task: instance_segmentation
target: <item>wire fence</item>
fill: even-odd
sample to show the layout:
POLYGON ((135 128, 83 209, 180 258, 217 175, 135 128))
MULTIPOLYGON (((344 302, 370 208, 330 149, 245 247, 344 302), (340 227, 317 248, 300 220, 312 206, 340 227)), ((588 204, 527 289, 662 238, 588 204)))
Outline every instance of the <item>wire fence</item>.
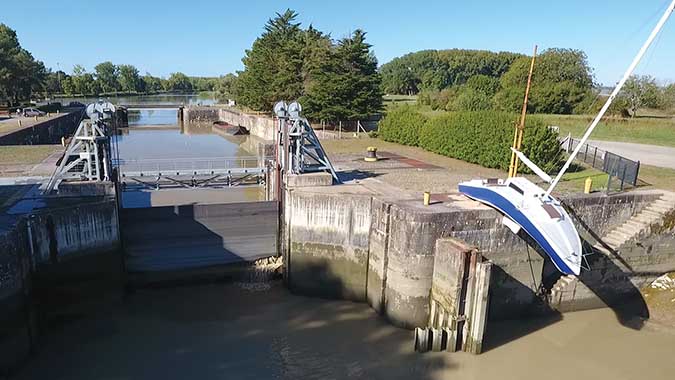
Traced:
MULTIPOLYGON (((617 178, 620 188, 622 191, 626 185, 637 186, 640 166, 640 161, 632 160, 589 144, 585 142, 580 149, 576 159, 596 169, 604 172, 609 175, 607 188, 611 188, 612 179, 617 178)), ((568 153, 570 153, 579 146, 580 140, 572 138, 568 137, 561 141, 561 147, 568 153)))

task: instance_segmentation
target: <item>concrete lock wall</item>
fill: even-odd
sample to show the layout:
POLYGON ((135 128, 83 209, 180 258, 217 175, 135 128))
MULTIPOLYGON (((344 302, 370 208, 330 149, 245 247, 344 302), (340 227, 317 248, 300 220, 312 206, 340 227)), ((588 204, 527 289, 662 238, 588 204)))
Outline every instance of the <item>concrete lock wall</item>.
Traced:
POLYGON ((105 251, 111 251, 119 248, 119 233, 117 219, 117 208, 114 200, 108 200, 94 203, 82 204, 72 207, 37 214, 29 220, 33 236, 35 257, 38 264, 59 262, 72 256, 105 251))
POLYGON ((73 135, 84 110, 69 113, 35 124, 35 125, 4 134, 0 134, 0 145, 28 145, 51 144, 60 144, 62 137, 73 135))
POLYGON ((291 190, 287 196, 285 213, 286 221, 286 242, 288 251, 287 260, 288 285, 292 291, 324 297, 332 297, 357 301, 366 301, 366 292, 368 249, 371 220, 371 196, 360 194, 336 195, 321 193, 304 192, 300 193, 296 190, 291 190))
POLYGON ((36 303, 33 292, 34 277, 50 271, 53 264, 81 257, 94 256, 115 250, 119 247, 119 236, 117 228, 116 204, 114 200, 93 201, 87 198, 82 198, 83 204, 70 198, 76 206, 58 209, 45 209, 30 216, 22 216, 8 222, 8 228, 0 230, 0 374, 6 373, 27 357, 37 340, 38 327, 37 322, 36 303))
POLYGON ((5 375, 29 354, 34 341, 36 337, 37 327, 34 309, 30 297, 32 279, 30 257, 27 246, 28 238, 24 221, 20 221, 11 228, 0 233, 0 375, 5 375))
MULTIPOLYGON (((501 224, 502 215, 487 207, 466 208, 456 203, 441 203, 423 207, 421 200, 396 201, 355 191, 318 191, 314 188, 293 190, 286 206, 286 224, 290 230, 284 238, 288 247, 288 282, 290 288, 300 293, 365 301, 396 325, 409 328, 426 325, 430 314, 430 301, 437 239, 450 237, 474 247, 493 264, 491 269, 489 318, 495 320, 550 312, 552 306, 545 296, 561 276, 526 234, 515 235, 501 224)), ((627 243, 615 256, 601 255, 590 271, 582 272, 576 292, 571 291, 557 301, 557 306, 569 309, 579 309, 602 306, 614 301, 639 296, 638 286, 665 272, 675 270, 675 238, 672 227, 666 223, 627 243)), ((662 194, 657 191, 639 191, 610 196, 598 195, 576 196, 565 199, 582 237, 593 243, 592 236, 601 237, 639 212, 662 194)))
POLYGON ((243 126, 248 130, 250 134, 265 140, 275 140, 275 127, 274 120, 268 116, 252 115, 242 113, 232 109, 225 109, 223 108, 219 110, 219 120, 232 125, 243 126))

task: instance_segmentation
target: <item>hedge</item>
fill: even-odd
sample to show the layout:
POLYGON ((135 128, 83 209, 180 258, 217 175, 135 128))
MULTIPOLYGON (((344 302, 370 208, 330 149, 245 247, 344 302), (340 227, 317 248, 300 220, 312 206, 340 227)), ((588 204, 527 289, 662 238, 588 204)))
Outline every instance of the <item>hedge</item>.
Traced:
MULTIPOLYGON (((397 109, 389 113, 380 123, 380 135, 384 140, 409 145, 415 145, 432 152, 491 168, 508 169, 511 154, 510 149, 513 139, 514 127, 518 119, 518 114, 490 111, 462 112, 446 113, 429 119, 410 107, 406 109, 397 109)), ((526 125, 522 151, 535 163, 545 171, 550 172, 558 168, 560 156, 560 150, 556 133, 547 128, 544 122, 536 116, 529 116, 526 125)))
POLYGON ((380 121, 378 127, 378 136, 386 141, 394 142, 405 145, 418 146, 420 133, 422 127, 429 119, 419 112, 411 105, 402 105, 394 108, 386 114, 388 115, 380 121))

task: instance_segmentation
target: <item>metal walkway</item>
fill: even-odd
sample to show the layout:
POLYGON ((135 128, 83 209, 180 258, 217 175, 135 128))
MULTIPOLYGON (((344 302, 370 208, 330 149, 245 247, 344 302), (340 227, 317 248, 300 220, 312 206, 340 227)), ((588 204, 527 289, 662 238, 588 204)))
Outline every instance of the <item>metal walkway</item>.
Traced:
POLYGON ((115 159, 112 165, 118 169, 119 177, 123 190, 131 190, 139 187, 157 190, 164 188, 173 188, 177 187, 190 188, 248 186, 258 186, 266 184, 268 171, 268 160, 258 157, 215 157, 211 158, 148 159, 138 160, 115 159))

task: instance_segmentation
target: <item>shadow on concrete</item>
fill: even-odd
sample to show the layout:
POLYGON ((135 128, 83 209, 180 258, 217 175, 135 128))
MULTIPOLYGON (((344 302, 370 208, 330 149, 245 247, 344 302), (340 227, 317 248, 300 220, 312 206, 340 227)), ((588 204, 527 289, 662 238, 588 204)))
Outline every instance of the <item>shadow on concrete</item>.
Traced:
POLYGON ((369 178, 373 178, 381 176, 383 174, 377 172, 357 170, 352 170, 348 171, 341 171, 337 172, 339 178, 341 182, 344 182, 357 180, 361 180, 369 178))
MULTIPOLYGON (((609 253, 603 252, 597 249, 589 242, 582 239, 584 252, 593 254, 586 256, 590 270, 582 269, 578 279, 600 299, 604 305, 609 306, 615 313, 618 321, 624 326, 634 329, 642 329, 645 320, 649 318, 649 310, 639 289, 631 282, 629 277, 635 273, 632 267, 621 257, 620 253, 610 247, 602 239, 571 207, 565 206, 567 210, 589 236, 603 246, 609 253)), ((580 309, 585 306, 583 302, 579 302, 580 309)))

